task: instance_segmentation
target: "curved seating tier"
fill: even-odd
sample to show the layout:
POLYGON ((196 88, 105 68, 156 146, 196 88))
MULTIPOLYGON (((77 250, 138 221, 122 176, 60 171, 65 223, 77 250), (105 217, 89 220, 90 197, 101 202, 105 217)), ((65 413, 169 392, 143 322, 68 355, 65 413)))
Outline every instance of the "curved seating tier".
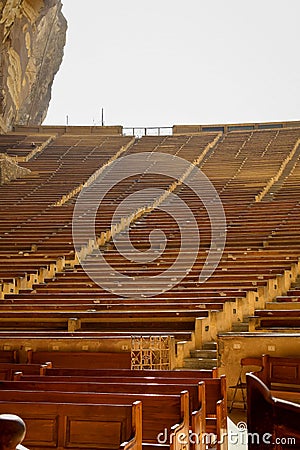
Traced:
MULTIPOLYGON (((0 330, 24 333, 50 331, 60 333, 70 332, 121 333, 173 333, 178 336, 191 336, 193 344, 198 349, 204 342, 217 338, 218 332, 231 330, 233 324, 265 307, 265 303, 285 293, 299 272, 299 208, 296 196, 281 195, 297 175, 300 128, 219 133, 202 133, 194 135, 144 137, 136 140, 123 136, 67 135, 53 136, 47 145, 22 164, 32 171, 30 176, 1 187, 0 192, 0 278, 2 282, 2 302, 0 306, 0 330), (172 217, 158 208, 145 209, 130 228, 131 243, 142 252, 148 249, 150 231, 158 227, 169 237, 166 249, 155 261, 141 264, 131 263, 119 254, 113 243, 106 239, 101 249, 107 261, 117 270, 137 279, 131 295, 126 298, 121 294, 125 286, 115 287, 114 293, 108 292, 93 282, 77 263, 72 237, 72 214, 77 197, 85 182, 120 156, 139 154, 146 151, 154 155, 153 170, 161 163, 160 153, 182 157, 197 164, 213 183, 221 199, 227 219, 227 236, 225 249, 220 263, 211 277, 203 284, 198 282, 199 274, 204 266, 211 243, 211 224, 206 208, 196 194, 183 183, 179 183, 173 190, 188 206, 197 221, 200 232, 200 244, 194 265, 177 285, 151 299, 147 298, 148 285, 138 281, 139 276, 147 275, 150 279, 170 268, 178 255, 181 240, 180 229, 172 217)), ((126 177, 107 194, 97 214, 95 226, 97 237, 108 232, 113 214, 119 203, 133 193, 153 186, 168 191, 174 181, 171 171, 168 177, 152 174, 149 169, 137 176, 126 177)), ((25 136, 23 129, 23 134, 4 138, 16 147, 27 142, 44 142, 47 136, 25 136)), ((91 272, 97 268, 97 253, 88 250, 87 263, 91 272)), ((145 198, 145 207, 154 202, 155 198, 145 198)), ((189 250, 183 257, 183 266, 190 256, 189 250)), ((181 270, 172 274, 175 279, 181 274, 181 270)), ((103 171, 103 180, 111 175, 103 171)), ((87 244, 83 235, 82 246, 87 244)), ((192 241, 189 249, 195 248, 192 241)))

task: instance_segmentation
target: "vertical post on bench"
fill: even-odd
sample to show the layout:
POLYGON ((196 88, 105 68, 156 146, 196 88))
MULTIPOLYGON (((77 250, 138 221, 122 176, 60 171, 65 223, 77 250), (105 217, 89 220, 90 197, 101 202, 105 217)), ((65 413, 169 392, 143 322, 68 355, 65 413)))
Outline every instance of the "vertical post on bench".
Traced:
POLYGON ((12 379, 13 377, 13 381, 21 381, 21 380, 23 373, 19 371, 20 372, 14 372, 12 379))
POLYGON ((203 320, 201 317, 195 319, 195 347, 196 349, 200 349, 202 348, 203 340, 203 320))
POLYGON ((175 344, 175 340, 174 336, 172 336, 170 337, 169 346, 169 369, 172 370, 176 367, 176 359, 175 344))
POLYGON ((27 352, 27 363, 30 364, 32 363, 33 355, 33 351, 32 349, 28 349, 27 352))
MULTIPOLYGON (((137 450, 142 450, 142 403, 141 401, 137 401, 133 403, 132 412, 132 427, 134 431, 135 437, 135 447, 133 447, 137 450)), ((126 450, 126 444, 123 449, 126 450)))

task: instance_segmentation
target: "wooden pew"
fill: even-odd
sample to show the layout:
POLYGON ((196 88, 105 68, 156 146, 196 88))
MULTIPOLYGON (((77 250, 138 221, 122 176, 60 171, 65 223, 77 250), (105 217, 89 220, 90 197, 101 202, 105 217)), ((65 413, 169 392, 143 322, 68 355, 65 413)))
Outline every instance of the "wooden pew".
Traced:
MULTIPOLYGON (((70 404, 74 403, 78 404, 95 405, 131 405, 140 398, 143 406, 142 421, 143 444, 157 444, 157 436, 161 433, 166 433, 169 440, 173 435, 173 444, 175 449, 179 450, 184 448, 188 445, 189 425, 189 396, 188 391, 184 391, 177 395, 132 394, 114 393, 102 393, 51 391, 1 390, 1 398, 0 407, 4 402, 23 403, 31 403, 35 405, 35 415, 40 417, 44 414, 43 403, 55 404, 59 407, 60 404, 70 404)), ((85 420, 91 418, 90 414, 86 412, 85 420)), ((88 436, 81 436, 82 441, 88 436)))
POLYGON ((277 450, 296 449, 300 448, 300 432, 299 428, 300 418, 300 405, 274 398, 265 384, 253 374, 248 373, 246 376, 247 384, 247 392, 248 406, 247 415, 248 437, 248 450, 277 450))
POLYGON ((25 423, 21 417, 15 414, 10 414, 4 413, 6 414, 0 414, 0 432, 1 448, 6 448, 10 447, 10 448, 14 447, 15 450, 29 450, 21 444, 23 442, 26 432, 26 427, 25 423))
POLYGON ((18 361, 18 351, 16 350, 1 350, 0 353, 0 363, 17 363, 18 361))
POLYGON ((79 367, 83 369, 99 369, 103 368, 120 369, 130 369, 131 365, 131 356, 130 352, 79 352, 73 351, 68 352, 60 351, 39 351, 27 350, 27 362, 30 364, 43 364, 48 361, 52 362, 53 366, 58 367, 64 367, 75 368, 79 367))
POLYGON ((40 371, 43 370, 44 371, 46 367, 51 367, 52 363, 51 362, 47 362, 44 364, 42 369, 40 364, 31 364, 9 363, 2 363, 1 361, 0 366, 0 380, 12 380, 14 377, 15 372, 22 371, 24 374, 29 375, 38 375, 42 372, 40 371))
POLYGON ((300 358, 294 357, 274 357, 267 355, 262 355, 262 367, 260 371, 254 372, 255 375, 262 380, 274 396, 296 402, 300 402, 300 358))
POLYGON ((249 327, 249 331, 252 331, 264 329, 289 328, 294 329, 300 327, 300 309, 294 309, 290 310, 288 309, 277 309, 273 310, 273 309, 268 310, 264 309, 265 310, 256 310, 254 316, 250 317, 249 327))
MULTIPOLYGON (((103 341, 111 339, 127 339, 131 341, 132 336, 141 336, 141 332, 103 331, 78 331, 74 332, 62 331, 22 331, 14 330, 9 332, 10 338, 16 340, 18 345, 22 346, 24 339, 33 340, 40 339, 44 340, 55 339, 61 340, 66 342, 70 342, 70 339, 79 341, 84 338, 94 340, 103 340, 103 341)), ((191 339, 191 332, 177 331, 179 332, 166 333, 165 336, 174 336, 176 341, 183 341, 191 339)), ((7 338, 7 331, 0 330, 0 339, 4 339, 7 338)), ((161 336, 160 332, 151 332, 151 335, 157 336, 161 336)), ((149 336, 149 332, 143 335, 149 336)))
MULTIPOLYGON (((24 382, 51 383, 63 383, 67 385, 72 385, 72 383, 81 383, 94 385, 94 383, 111 384, 121 385, 128 384, 125 388, 130 390, 130 384, 142 384, 143 386, 154 383, 172 386, 180 384, 185 385, 189 385, 193 384, 198 386, 199 382, 203 381, 205 385, 205 396, 206 428, 207 432, 215 435, 218 442, 221 442, 227 431, 227 405, 226 382, 225 375, 218 378, 206 378, 210 371, 131 371, 135 376, 121 376, 116 374, 124 371, 88 371, 94 373, 94 376, 84 376, 84 370, 77 369, 73 370, 63 369, 46 369, 47 376, 27 376, 20 373, 16 374, 15 380, 24 382), (160 376, 154 376, 151 372, 160 372, 160 376), (68 373, 68 376, 60 375, 55 375, 55 373, 68 373), (189 376, 180 375, 181 372, 187 372, 189 376), (138 372, 148 373, 142 377, 138 372), (201 372, 205 373, 205 378, 200 377, 201 372), (70 375, 72 371, 75 375, 70 375), (100 372, 105 372, 101 376, 100 372), (82 374, 80 377, 78 373, 82 374)), ((119 389, 118 386, 106 389, 119 389)), ((166 387, 166 390, 173 388, 166 387)), ((133 389, 140 389, 138 387, 133 389)))
POLYGON ((43 376, 40 381, 4 381, 0 382, 0 390, 15 390, 46 391, 57 391, 79 393, 79 392, 108 393, 137 394, 138 399, 140 394, 150 394, 171 395, 178 394, 185 390, 189 392, 190 408, 190 426, 192 430, 199 438, 195 448, 199 450, 205 447, 200 445, 204 440, 205 426, 205 384, 202 382, 195 384, 180 383, 176 384, 141 383, 103 382, 51 382, 43 382, 43 376))
POLYGON ((52 448, 59 450, 78 450, 78 448, 86 448, 98 450, 103 449, 142 450, 142 403, 137 401, 132 404, 101 404, 49 402, 42 402, 36 403, 30 400, 26 401, 21 400, 14 401, 2 398, 0 402, 0 413, 18 413, 26 423, 27 431, 24 443, 32 450, 40 450, 52 448))
POLYGON ((60 368, 44 366, 40 374, 47 376, 56 376, 101 377, 128 377, 129 379, 133 378, 150 377, 171 379, 176 381, 179 378, 191 378, 196 379, 213 378, 217 378, 217 369, 203 369, 195 371, 193 370, 146 370, 110 369, 93 369, 71 368, 60 368))
POLYGON ((151 312, 145 311, 140 312, 132 311, 128 313, 123 311, 78 311, 74 312, 70 311, 43 311, 39 312, 33 311, 17 311, 0 312, 0 325, 2 329, 10 330, 13 329, 27 330, 31 329, 38 330, 62 330, 75 331, 80 329, 85 330, 103 330, 108 329, 129 330, 133 328, 136 330, 163 330, 167 331, 180 330, 194 330, 195 324, 195 320, 200 317, 205 318, 209 317, 209 311, 196 309, 196 310, 183 311, 177 312, 176 310, 151 312))

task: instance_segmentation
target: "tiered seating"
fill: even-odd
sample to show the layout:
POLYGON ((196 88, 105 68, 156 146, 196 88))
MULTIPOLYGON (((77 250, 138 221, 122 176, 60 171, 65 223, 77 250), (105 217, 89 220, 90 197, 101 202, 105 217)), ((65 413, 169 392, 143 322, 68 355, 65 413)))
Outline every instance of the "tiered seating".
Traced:
MULTIPOLYGON (((296 150, 295 157, 291 160, 289 170, 284 173, 281 180, 272 188, 272 204, 277 207, 283 204, 289 206, 289 210, 278 225, 272 232, 268 240, 268 247, 273 249, 292 249, 296 252, 299 252, 299 203, 298 198, 299 190, 297 185, 299 176, 299 137, 296 130, 292 130, 298 141, 298 146, 296 150)), ((286 330, 293 331, 299 331, 299 308, 296 303, 290 302, 297 302, 297 297, 292 294, 297 292, 290 289, 286 295, 278 295, 275 302, 267 303, 264 310, 255 310, 254 314, 250 319, 250 323, 249 327, 250 331, 262 331, 266 330, 273 331, 282 331, 286 330)), ((287 145, 283 141, 282 146, 287 145)))
MULTIPOLYGON (((264 307, 277 296, 283 296, 299 273, 299 206, 292 189, 297 180, 299 129, 291 129, 232 132, 226 134, 206 133, 195 135, 145 137, 134 141, 121 136, 71 135, 52 136, 52 141, 28 160, 20 163, 31 170, 31 175, 22 180, 15 181, 0 189, 0 277, 2 281, 2 301, 0 307, 0 341, 10 335, 12 349, 18 349, 25 339, 27 348, 33 346, 32 361, 41 362, 49 354, 45 361, 52 361, 49 338, 63 343, 62 354, 54 351, 57 364, 61 364, 62 357, 71 361, 75 347, 81 353, 83 367, 102 363, 93 359, 93 352, 84 352, 79 344, 86 339, 107 341, 113 338, 116 352, 120 351, 125 339, 127 351, 131 336, 144 335, 173 335, 177 343, 176 365, 181 368, 191 349, 200 349, 204 342, 217 339, 219 332, 231 330, 234 323, 243 321, 245 316, 259 315, 261 320, 269 320, 271 309, 273 317, 281 311, 264 307), (106 260, 116 271, 135 279, 134 287, 117 281, 111 290, 106 290, 90 278, 78 263, 72 237, 72 223, 74 207, 84 183, 91 181, 95 173, 101 173, 103 183, 113 175, 103 168, 119 156, 136 155, 150 151, 154 160, 145 172, 126 178, 127 167, 118 168, 123 180, 113 187, 103 200, 95 218, 96 239, 106 260), (178 255, 181 243, 179 226, 172 216, 154 206, 157 199, 152 193, 133 205, 137 211, 132 221, 129 233, 132 245, 142 252, 149 250, 149 232, 159 227, 169 239, 162 255, 160 243, 153 241, 158 257, 152 262, 131 262, 121 255, 111 240, 111 220, 118 205, 133 193, 155 187, 179 195, 193 213, 200 232, 200 244, 193 267, 187 269, 189 258, 196 242, 190 242, 182 258, 181 265, 158 295, 149 298, 149 289, 155 278, 171 267, 178 255), (227 220, 227 241, 221 261, 211 277, 202 285, 198 278, 205 265, 212 238, 210 218, 205 205, 192 190, 181 182, 175 186, 171 167, 169 176, 156 175, 161 163, 160 152, 194 161, 214 184, 223 204, 227 220), (40 344, 31 346, 35 337, 40 344), (183 271, 184 279, 178 281, 183 271)), ((3 384, 3 406, 21 398, 31 414, 31 401, 46 402, 47 394, 55 406, 59 401, 59 382, 63 388, 62 398, 71 403, 71 388, 76 392, 76 402, 90 405, 119 402, 124 406, 126 395, 131 407, 136 398, 136 394, 162 396, 168 412, 170 399, 177 412, 166 421, 169 430, 176 422, 203 432, 203 422, 193 423, 191 413, 182 413, 182 405, 186 403, 186 396, 180 394, 185 387, 195 400, 199 380, 178 382, 178 391, 173 390, 172 382, 158 382, 157 392, 143 379, 138 380, 131 374, 136 386, 125 376, 106 387, 111 379, 95 380, 85 389, 82 380, 53 379, 51 393, 46 390, 48 381, 26 378, 26 374, 13 390, 3 384), (89 388, 98 393, 93 402, 89 388)), ((224 424, 226 397, 219 382, 213 381, 209 398, 215 398, 206 421, 206 428, 221 437, 224 424)), ((97 271, 97 254, 82 232, 80 242, 90 273, 97 271)), ((148 415, 146 430, 143 439, 144 444, 154 444, 154 433, 159 431, 148 415)), ((192 411, 201 417, 202 403, 191 400, 192 411)), ((134 425, 115 444, 134 435, 134 425)), ((65 439, 65 430, 55 429, 59 439, 65 439)), ((125 244, 125 235, 119 234, 118 244, 125 244)), ((154 408, 142 396, 143 407, 154 408)), ((101 279, 104 286, 108 275, 104 273, 101 279)), ((296 315, 298 321, 297 313, 290 309, 287 315, 296 315)), ((44 413, 51 415, 56 407, 44 413)), ((88 217, 92 212, 87 209, 85 213, 88 217)))
MULTIPOLYGON (((189 371, 168 371, 90 370, 65 368, 63 369, 44 369, 44 374, 39 376, 18 374, 17 381, 2 381, 0 409, 7 405, 6 399, 10 399, 15 407, 18 401, 25 418, 32 409, 30 405, 34 402, 39 409, 39 417, 49 410, 44 405, 45 399, 52 404, 62 403, 67 404, 71 403, 96 404, 103 402, 107 404, 140 401, 142 402, 142 433, 143 447, 148 448, 152 445, 164 444, 164 448, 169 448, 170 442, 172 448, 181 448, 185 445, 189 446, 189 429, 193 434, 193 438, 195 449, 204 450, 206 434, 212 440, 213 434, 220 443, 227 428, 226 421, 226 389, 224 377, 218 378, 211 378, 215 372, 205 371, 200 371, 196 374, 189 371), (179 432, 183 434, 179 439, 179 432)), ((227 448, 226 439, 224 444, 217 443, 216 449, 227 448)), ((35 448, 31 440, 30 432, 25 441, 35 448)), ((58 414, 65 410, 63 404, 60 409, 57 405, 58 414)), ((82 435, 87 439, 87 431, 81 430, 82 435)), ((30 424, 35 425, 35 420, 30 416, 30 424)), ((53 434, 47 438, 54 440, 53 434)), ((74 405, 74 414, 77 409, 74 405)))
POLYGON ((62 236, 60 245, 56 245, 50 252, 45 249, 39 252, 39 244, 56 235, 59 231, 69 227, 72 220, 72 208, 58 208, 53 205, 65 195, 71 192, 83 183, 93 174, 95 170, 114 158, 130 144, 130 139, 121 137, 77 136, 59 138, 38 153, 27 163, 22 163, 23 167, 28 167, 33 172, 24 180, 17 180, 1 188, 0 196, 1 238, 0 244, 1 278, 9 283, 4 292, 8 292, 42 281, 44 276, 53 276, 56 270, 61 270, 63 266, 58 259, 71 252, 74 258, 73 246, 69 236, 62 236), (12 282, 18 275, 19 281, 12 282), (80 168, 75 171, 76 164, 80 168))
POLYGON ((32 134, 28 135, 16 134, 7 134, 1 136, 0 149, 0 154, 4 154, 18 161, 26 161, 30 159, 34 154, 42 149, 45 143, 49 142, 51 140, 51 136, 47 135, 36 135, 32 134))
MULTIPOLYGON (((154 138, 146 141, 146 146, 141 144, 139 142, 133 147, 132 152, 139 152, 141 147, 143 151, 156 149, 162 151, 167 150, 169 153, 180 156, 180 152, 184 151, 185 158, 189 158, 188 152, 190 152, 190 159, 192 160, 199 156, 204 151, 206 147, 217 136, 208 134, 200 137, 190 138, 191 137, 171 138, 167 138, 167 144, 165 146, 166 138, 154 138)), ((121 315, 124 317, 124 313, 122 312, 111 313, 107 312, 104 317, 103 313, 97 317, 94 312, 92 313, 82 311, 79 315, 81 315, 81 321, 84 322, 84 315, 93 316, 96 322, 100 322, 100 317, 103 316, 103 322, 102 327, 107 324, 109 314, 116 319, 121 315)), ((104 204, 100 218, 102 222, 104 221, 106 229, 110 221, 111 213, 109 207, 109 205, 112 201, 109 197, 108 202, 108 207, 104 204), (103 212, 106 213, 104 217, 103 212)), ((131 189, 133 193, 136 188, 136 180, 130 182, 130 184, 125 180, 122 187, 126 187, 126 191, 124 194, 120 194, 117 198, 118 202, 124 196, 129 194, 131 189)), ((147 177, 145 173, 142 178, 139 179, 138 190, 148 186, 146 185, 152 186, 153 181, 153 177, 147 177)), ((170 180, 166 179, 165 181, 162 179, 158 187, 165 188, 170 184, 170 180)), ((197 308, 194 312, 194 316, 207 316, 207 312, 200 312, 197 308)), ((47 315, 51 322, 55 320, 55 313, 49 313, 47 315)), ((56 237, 47 240, 47 247, 55 238, 55 244, 57 247, 57 234, 56 237)), ((58 320, 66 323, 66 319, 63 319, 63 315, 59 313, 57 316, 58 320)), ((169 318, 169 316, 176 317, 177 313, 174 311, 170 311, 166 317, 169 318)), ((38 314, 36 320, 41 327, 41 317, 39 313, 35 313, 38 314)), ((77 281, 71 280, 73 287, 80 281, 78 277, 77 281)), ((21 316, 21 320, 26 323, 26 314, 21 316)), ((17 322, 15 322, 17 311, 14 311, 14 324, 17 322)), ((39 249, 43 249, 46 251, 42 244, 39 244, 39 249)), ((39 293, 39 288, 38 286, 34 291, 34 293, 39 293)), ((92 286, 90 281, 85 275, 85 279, 89 281, 88 286, 92 286)), ((152 313, 145 313, 146 316, 152 317, 152 313)), ((116 200, 116 193, 112 198, 115 203, 116 200)), ((194 320, 192 316, 187 319, 187 321, 194 320)), ((29 315, 32 320, 33 314, 29 312, 29 315)), ((67 322, 70 314, 66 313, 67 322)), ((35 306, 39 303, 35 300, 35 306)), ((5 319, 4 311, 2 317, 5 319)), ((141 318, 141 314, 139 312, 139 318, 141 318)), ((158 183, 157 176, 156 178, 156 183, 158 183)), ((175 332, 176 328, 172 327, 175 332)), ((76 292, 80 292, 78 288, 76 292)), ((47 317, 44 313, 43 317, 47 317)), ((62 326, 66 328, 66 324, 62 326)), ((84 291, 88 293, 86 289, 84 291)), ((84 286, 85 288, 86 280, 84 286)), ((47 292, 47 290, 42 292, 47 292)), ((183 312, 184 317, 185 312, 183 312)), ((180 331, 180 326, 178 331, 180 331)))
MULTIPOLYGON (((140 275, 154 276, 168 268, 176 258, 180 244, 180 234, 175 222, 163 212, 156 210, 140 219, 131 230, 131 242, 142 251, 148 245, 145 238, 157 223, 170 239, 165 252, 152 263, 131 265, 121 257, 113 246, 107 246, 105 252, 106 259, 118 270, 137 279, 135 291, 138 287, 141 300, 125 299, 104 290, 91 281, 79 266, 74 271, 53 273, 47 278, 36 275, 32 283, 32 291, 19 291, 18 295, 6 292, 5 303, 1 308, 1 326, 10 329, 17 327, 23 331, 33 329, 96 331, 126 333, 136 332, 195 333, 195 343, 198 348, 203 341, 216 338, 218 330, 230 330, 233 322, 241 320, 243 316, 254 312, 255 307, 264 305, 264 301, 282 293, 292 278, 297 264, 297 252, 270 250, 265 244, 278 224, 282 223, 290 209, 289 203, 280 211, 272 204, 255 203, 255 199, 281 167, 282 163, 289 155, 299 135, 299 130, 283 130, 236 132, 229 133, 209 152, 203 154, 201 168, 214 182, 223 202, 229 223, 226 249, 219 267, 205 285, 198 285, 197 280, 207 256, 211 236, 209 219, 204 206, 187 187, 179 187, 178 191, 193 212, 201 228, 201 244, 196 263, 180 284, 148 301, 145 309, 146 285, 137 283, 140 275), (272 220, 260 225, 261 218, 267 207, 272 220)), ((63 206, 42 214, 35 222, 37 228, 51 218, 56 225, 56 231, 50 234, 49 230, 40 229, 37 240, 27 232, 30 222, 19 230, 11 231, 2 244, 12 235, 20 241, 21 233, 32 242, 30 258, 45 254, 49 257, 53 251, 72 254, 73 248, 70 220, 76 195, 63 206)), ((217 134, 204 134, 199 136, 149 137, 138 140, 125 154, 134 154, 142 151, 163 152, 184 157, 191 161, 200 156, 208 144, 217 138, 217 134)), ((96 220, 97 235, 108 228, 116 204, 133 192, 153 185, 154 177, 157 186, 166 189, 172 180, 143 174, 138 178, 126 179, 111 191, 101 207, 101 211, 96 220)), ((81 158, 80 152, 85 152, 84 163, 76 177, 86 177, 89 167, 85 145, 96 137, 71 137, 62 136, 43 152, 45 158, 50 154, 54 165, 61 149, 68 145, 64 159, 76 152, 76 158, 81 158)), ((80 183, 71 180, 72 185, 60 186, 60 197, 80 183)), ((43 160, 41 155, 27 165, 39 170, 43 160)), ((92 254, 87 261, 92 271, 96 260, 92 254)), ((65 163, 57 175, 68 174, 68 168, 65 163)), ((52 204, 59 200, 56 194, 52 198, 52 204)), ((89 148, 88 155, 96 155, 95 151, 89 148)), ((70 164, 75 163, 71 157, 70 164)))

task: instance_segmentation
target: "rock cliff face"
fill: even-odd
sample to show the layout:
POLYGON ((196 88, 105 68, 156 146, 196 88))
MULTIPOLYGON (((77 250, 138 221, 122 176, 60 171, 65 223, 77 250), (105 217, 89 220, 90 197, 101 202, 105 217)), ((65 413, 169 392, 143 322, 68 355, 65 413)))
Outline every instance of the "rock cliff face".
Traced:
POLYGON ((0 2, 0 41, 1 47, 0 58, 0 128, 4 131, 8 131, 15 125, 40 125, 46 116, 51 96, 51 89, 54 77, 60 66, 62 59, 66 36, 67 23, 61 11, 62 5, 60 0, 5 0, 0 2))

